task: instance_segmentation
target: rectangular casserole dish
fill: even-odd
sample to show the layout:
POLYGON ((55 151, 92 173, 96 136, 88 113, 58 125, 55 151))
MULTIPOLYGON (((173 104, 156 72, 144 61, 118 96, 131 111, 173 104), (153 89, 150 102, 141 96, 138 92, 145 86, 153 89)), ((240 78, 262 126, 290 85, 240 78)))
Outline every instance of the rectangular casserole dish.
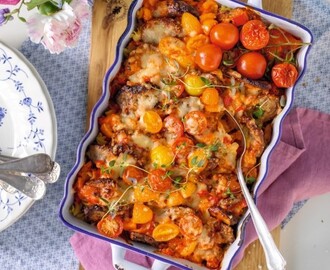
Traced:
MULTIPOLYGON (((137 11, 141 6, 143 1, 139 0, 132 2, 128 12, 128 26, 118 42, 115 61, 106 74, 103 83, 103 91, 102 95, 92 111, 90 119, 90 128, 79 144, 77 151, 77 158, 76 163, 68 175, 65 184, 64 196, 60 206, 60 217, 65 225, 74 230, 102 239, 111 243, 143 254, 184 269, 206 269, 199 265, 180 259, 164 256, 154 253, 155 248, 134 242, 131 246, 126 241, 119 239, 110 239, 99 234, 94 226, 88 224, 78 219, 71 215, 70 210, 73 200, 73 185, 78 172, 83 165, 86 151, 88 146, 94 139, 98 132, 97 119, 106 109, 110 95, 110 83, 119 70, 123 57, 123 50, 127 44, 134 29, 135 25, 135 16, 137 11)), ((271 153, 280 138, 281 124, 285 116, 292 106, 294 93, 294 86, 287 89, 285 93, 286 97, 286 104, 280 114, 274 119, 273 126, 273 132, 271 141, 265 150, 261 158, 261 164, 257 181, 253 191, 255 197, 259 188, 265 180, 268 168, 268 160, 271 153)), ((305 43, 312 43, 312 36, 309 30, 303 26, 299 24, 257 8, 253 8, 258 11, 265 20, 278 26, 298 37, 305 43)), ((244 226, 248 213, 246 213, 240 222, 237 230, 236 239, 229 249, 228 249, 222 262, 221 269, 231 269, 234 256, 239 251, 240 243, 244 236, 244 226)), ((306 58, 309 50, 309 46, 305 46, 297 53, 297 58, 299 69, 299 76, 297 82, 301 78, 305 70, 306 64, 306 58)), ((232 8, 246 6, 239 2, 226 0, 218 0, 219 3, 232 8)))

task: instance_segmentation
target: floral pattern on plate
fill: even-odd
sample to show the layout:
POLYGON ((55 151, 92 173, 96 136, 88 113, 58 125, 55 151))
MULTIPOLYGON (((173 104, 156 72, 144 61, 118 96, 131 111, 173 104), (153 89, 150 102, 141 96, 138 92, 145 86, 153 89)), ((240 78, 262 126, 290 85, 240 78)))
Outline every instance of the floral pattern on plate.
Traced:
MULTIPOLYGON (((4 44, 0 42, 0 154, 20 157, 39 152, 43 152, 48 154, 54 158, 55 154, 57 141, 56 118, 52 102, 46 87, 44 83, 32 65, 17 51, 8 47, 4 44)), ((11 225, 23 215, 33 203, 31 199, 7 185, 0 180, 0 231, 11 225)))

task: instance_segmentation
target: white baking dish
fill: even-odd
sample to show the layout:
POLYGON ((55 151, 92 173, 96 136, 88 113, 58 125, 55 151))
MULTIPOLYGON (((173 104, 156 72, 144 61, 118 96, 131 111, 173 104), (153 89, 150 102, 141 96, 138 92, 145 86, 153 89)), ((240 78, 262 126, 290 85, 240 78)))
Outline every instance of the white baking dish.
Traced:
MULTIPOLYGON (((122 60, 123 50, 126 45, 135 26, 134 18, 137 11, 142 5, 143 0, 134 0, 131 5, 128 12, 128 25, 117 45, 115 61, 105 75, 103 83, 103 93, 91 113, 90 120, 90 128, 79 144, 77 151, 76 163, 68 175, 66 180, 63 199, 60 206, 60 217, 66 226, 79 232, 108 241, 112 246, 114 263, 122 267, 127 270, 132 269, 138 270, 146 268, 135 265, 124 260, 124 247, 159 260, 154 265, 152 269, 166 269, 170 264, 185 269, 206 269, 198 265, 185 260, 164 256, 154 253, 153 247, 138 243, 129 244, 121 239, 110 239, 98 233, 95 227, 88 224, 78 219, 71 215, 69 210, 74 198, 73 185, 77 174, 84 162, 85 152, 89 144, 91 144, 98 132, 97 120, 107 107, 110 96, 109 84, 119 70, 122 60)), ((293 104, 294 90, 294 86, 286 90, 286 104, 281 113, 274 119, 273 130, 273 135, 270 143, 265 150, 261 158, 260 172, 254 190, 255 198, 258 190, 265 180, 268 168, 268 160, 272 151, 276 145, 280 138, 281 128, 281 123, 293 104)), ((312 34, 307 28, 295 22, 271 13, 265 11, 256 7, 261 7, 261 1, 248 1, 249 5, 254 6, 265 20, 278 26, 298 37, 305 43, 312 43, 312 34)), ((236 239, 226 253, 222 265, 222 270, 227 270, 232 268, 232 262, 235 255, 239 252, 241 240, 244 236, 245 221, 246 221, 249 213, 246 213, 239 224, 236 239)), ((298 81, 302 76, 306 68, 306 58, 311 46, 304 46, 297 54, 299 73, 298 81)), ((226 0, 216 0, 220 3, 232 8, 245 6, 241 2, 226 0)))

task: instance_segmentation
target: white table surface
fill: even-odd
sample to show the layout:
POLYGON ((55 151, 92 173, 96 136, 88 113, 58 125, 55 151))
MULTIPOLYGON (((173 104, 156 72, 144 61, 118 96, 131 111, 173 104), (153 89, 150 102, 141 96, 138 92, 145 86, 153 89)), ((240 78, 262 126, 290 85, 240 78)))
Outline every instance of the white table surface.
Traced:
MULTIPOLYGON (((287 270, 321 270, 330 269, 330 212, 329 208, 330 204, 330 193, 310 199, 298 212, 290 221, 281 232, 281 250, 287 262, 287 270)), ((19 49, 23 41, 28 38, 25 24, 16 19, 5 26, 0 26, 0 40, 11 46, 19 49)))

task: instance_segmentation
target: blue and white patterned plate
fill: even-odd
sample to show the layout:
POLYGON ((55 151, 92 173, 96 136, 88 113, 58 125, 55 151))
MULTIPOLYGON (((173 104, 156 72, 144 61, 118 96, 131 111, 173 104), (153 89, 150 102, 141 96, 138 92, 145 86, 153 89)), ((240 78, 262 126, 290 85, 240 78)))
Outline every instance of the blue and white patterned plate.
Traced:
MULTIPOLYGON (((18 157, 26 156, 37 152, 48 153, 54 160, 57 144, 57 133, 56 118, 54 108, 46 86, 35 69, 22 54, 0 42, 0 154, 18 157)), ((29 208, 33 204, 32 200, 16 190, 10 194, 0 187, 0 232, 19 219, 29 208)))

